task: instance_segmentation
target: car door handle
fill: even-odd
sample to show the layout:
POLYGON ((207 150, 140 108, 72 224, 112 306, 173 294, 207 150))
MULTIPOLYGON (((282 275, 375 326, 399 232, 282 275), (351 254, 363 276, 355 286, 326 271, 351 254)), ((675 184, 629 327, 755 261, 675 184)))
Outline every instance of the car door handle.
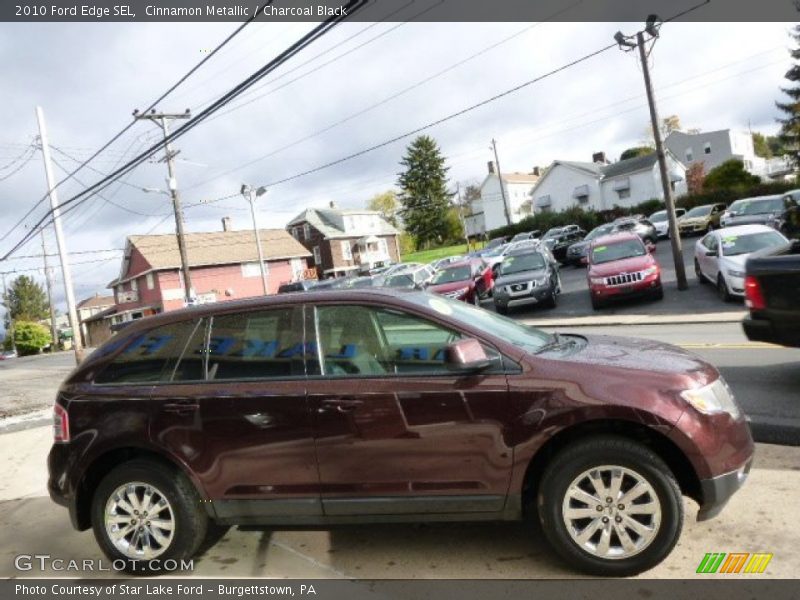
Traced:
POLYGON ((350 398, 333 398, 331 399, 322 400, 319 412, 325 412, 329 409, 334 409, 338 412, 343 413, 348 413, 353 411, 362 405, 363 401, 350 398))
POLYGON ((164 412, 182 415, 189 414, 198 410, 199 408, 199 404, 189 401, 179 401, 177 402, 164 404, 162 408, 164 412))

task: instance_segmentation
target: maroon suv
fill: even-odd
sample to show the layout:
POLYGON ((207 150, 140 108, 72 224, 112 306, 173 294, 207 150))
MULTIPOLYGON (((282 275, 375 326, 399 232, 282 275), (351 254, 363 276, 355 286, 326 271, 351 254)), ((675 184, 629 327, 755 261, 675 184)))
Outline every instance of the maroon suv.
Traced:
POLYGON ((134 572, 148 571, 154 560, 189 558, 197 551, 210 524, 329 526, 343 523, 521 519, 525 514, 536 515, 555 550, 577 568, 593 574, 630 575, 651 568, 667 556, 679 538, 683 520, 682 494, 700 503, 699 520, 714 517, 747 477, 754 450, 746 420, 717 370, 688 352, 657 342, 614 337, 547 334, 485 310, 423 292, 362 290, 290 294, 248 301, 206 305, 141 319, 94 352, 61 386, 55 405, 55 442, 49 456, 49 491, 55 501, 68 507, 74 528, 92 528, 104 553, 134 572))

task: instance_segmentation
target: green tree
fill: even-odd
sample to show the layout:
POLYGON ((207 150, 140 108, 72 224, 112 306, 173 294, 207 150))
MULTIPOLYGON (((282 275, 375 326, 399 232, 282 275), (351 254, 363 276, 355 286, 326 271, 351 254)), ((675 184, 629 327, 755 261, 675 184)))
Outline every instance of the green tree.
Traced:
POLYGON ((620 156, 620 160, 624 160, 641 156, 652 154, 654 152, 654 148, 649 146, 636 146, 626 149, 620 156))
MULTIPOLYGON (((796 61, 800 60, 800 48, 794 48, 789 51, 791 58, 795 61, 784 77, 793 84, 789 87, 780 88, 782 92, 788 96, 788 100, 784 102, 776 102, 777 107, 786 115, 778 121, 782 124, 779 136, 796 167, 800 165, 800 82, 800 65, 796 61)), ((790 35, 796 44, 800 44, 800 25, 796 25, 790 35)))
POLYGON ((46 294, 42 286, 31 277, 24 275, 20 275, 9 286, 7 297, 3 299, 3 305, 7 311, 7 317, 16 321, 37 321, 49 318, 49 305, 46 294))
POLYGON ((14 340, 18 353, 22 356, 40 353, 43 348, 49 345, 52 341, 51 335, 47 328, 38 323, 27 321, 16 321, 14 329, 14 340))
POLYGON ((767 140, 767 136, 758 132, 752 132, 752 138, 754 147, 754 151, 757 156, 765 158, 771 158, 773 155, 772 151, 767 140))
POLYGON ((397 217, 400 206, 396 194, 392 189, 374 196, 369 200, 367 206, 369 210, 379 212, 384 219, 391 223, 395 227, 399 226, 397 217))
POLYGON ((710 170, 703 180, 703 188, 707 190, 740 189, 755 185, 760 183, 760 178, 747 172, 744 168, 743 162, 736 159, 731 159, 710 170))
POLYGON ((406 229, 417 241, 418 246, 430 247, 431 243, 443 241, 448 233, 447 215, 450 208, 450 194, 447 189, 447 168, 439 147, 433 138, 424 135, 416 138, 408 147, 400 164, 406 169, 399 175, 398 184, 401 190, 399 197, 402 207, 401 213, 406 229))

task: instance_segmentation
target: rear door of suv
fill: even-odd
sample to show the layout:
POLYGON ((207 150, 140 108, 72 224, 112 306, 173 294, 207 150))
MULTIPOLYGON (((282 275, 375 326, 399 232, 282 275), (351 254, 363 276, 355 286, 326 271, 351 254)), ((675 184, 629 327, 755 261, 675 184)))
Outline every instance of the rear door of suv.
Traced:
POLYGON ((174 375, 155 385, 152 395, 153 411, 151 434, 153 441, 187 466, 204 488, 218 517, 244 523, 266 522, 275 517, 318 517, 321 513, 312 427, 305 394, 305 379, 302 306, 290 306, 214 315, 204 319, 198 331, 187 341, 174 375))

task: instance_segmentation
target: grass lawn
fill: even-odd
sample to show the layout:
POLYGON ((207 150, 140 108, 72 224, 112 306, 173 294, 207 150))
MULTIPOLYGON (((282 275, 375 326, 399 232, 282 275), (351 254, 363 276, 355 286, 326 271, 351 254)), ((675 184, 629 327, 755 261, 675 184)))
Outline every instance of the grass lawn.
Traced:
POLYGON ((449 256, 466 254, 468 251, 466 244, 458 244, 458 245, 419 251, 407 254, 402 257, 402 262, 409 262, 428 263, 438 259, 444 258, 449 256))

